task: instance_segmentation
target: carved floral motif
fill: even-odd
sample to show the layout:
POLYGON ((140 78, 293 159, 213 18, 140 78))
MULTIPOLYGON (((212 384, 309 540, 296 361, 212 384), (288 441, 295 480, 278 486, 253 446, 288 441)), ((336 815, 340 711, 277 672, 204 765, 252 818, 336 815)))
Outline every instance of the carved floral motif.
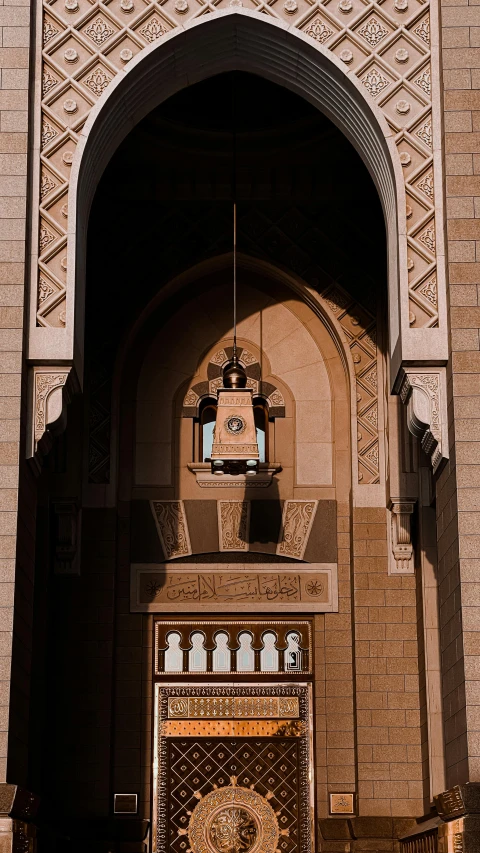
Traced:
POLYGON ((433 255, 435 252, 435 233, 433 225, 429 225, 418 237, 418 240, 426 246, 433 255))
POLYGON ((425 16, 414 29, 413 32, 428 45, 430 44, 430 24, 429 17, 425 16))
POLYGON ((218 501, 217 505, 218 515, 219 537, 219 543, 220 551, 248 551, 248 529, 250 502, 235 500, 230 501, 218 501))
POLYGON ((424 282, 418 289, 419 294, 420 293, 427 299, 436 307, 437 305, 437 286, 436 277, 437 276, 433 275, 424 282))
POLYGON ((51 73, 48 68, 45 68, 42 77, 42 94, 44 98, 52 88, 59 82, 58 78, 51 73))
POLYGON ((39 280, 38 295, 38 300, 39 306, 43 302, 54 292, 54 288, 44 279, 41 276, 39 280))
POLYGON ((379 468, 379 447, 378 442, 375 442, 369 450, 363 454, 363 458, 365 458, 372 464, 375 471, 378 472, 379 468))
POLYGON ((100 66, 99 66, 85 78, 84 83, 96 97, 100 97, 111 81, 112 77, 106 74, 105 70, 100 66))
POLYGON ((385 36, 388 35, 388 31, 378 19, 373 15, 358 31, 361 36, 373 47, 376 47, 385 36))
POLYGON ((322 44, 326 42, 331 35, 333 35, 333 31, 319 18, 310 21, 309 25, 305 28, 304 32, 312 38, 322 44))
POLYGON ((210 361, 213 364, 219 366, 223 366, 228 360, 227 354, 223 348, 213 355, 210 361))
POLYGON ((362 78, 361 81, 372 97, 375 98, 389 85, 389 81, 376 67, 372 67, 368 71, 362 78))
POLYGON ((41 176, 40 189, 40 195, 42 200, 58 185, 45 173, 41 176))
POLYGON ((34 435, 36 443, 40 440, 46 429, 47 401, 50 394, 56 389, 65 385, 68 375, 68 370, 62 373, 57 372, 53 373, 35 373, 35 380, 34 422, 34 435))
POLYGON ((432 132, 431 119, 429 118, 415 131, 415 135, 429 147, 432 148, 432 132))
POLYGON ((286 500, 284 506, 283 511, 281 537, 277 549, 277 555, 298 559, 302 559, 308 542, 308 538, 315 515, 318 503, 318 501, 312 500, 286 500))
POLYGON ((44 45, 47 45, 49 41, 57 35, 61 31, 54 26, 50 20, 45 19, 43 27, 43 41, 44 45))
POLYGON ((378 408, 376 404, 368 410, 363 416, 365 420, 366 420, 373 426, 375 430, 378 428, 378 408))
POLYGON ((341 291, 337 288, 335 288, 325 297, 325 301, 334 314, 337 314, 341 311, 345 309, 351 300, 345 292, 341 291))
POLYGON ((167 33, 167 29, 157 17, 152 17, 147 23, 146 25, 139 30, 140 34, 150 43, 151 43, 167 33))
POLYGON ((114 30, 103 18, 99 16, 85 29, 85 34, 99 47, 105 43, 113 34, 114 30))
POLYGON ((362 376, 362 379, 370 385, 376 393, 378 388, 377 367, 376 363, 367 373, 362 376))
POLYGON ((57 131, 45 120, 42 125, 41 137, 42 147, 44 147, 58 135, 57 131))
POLYGON ((55 235, 50 232, 45 225, 41 225, 40 232, 39 241, 40 251, 43 252, 47 248, 50 243, 54 241, 55 235))
POLYGON ((433 201, 434 197, 433 170, 429 169, 425 174, 417 183, 416 185, 427 197, 433 201))
POLYGON ((285 407, 285 401, 280 391, 277 389, 272 392, 268 398, 268 401, 272 407, 285 407))
POLYGON ((165 556, 167 560, 174 559, 178 557, 187 556, 191 554, 191 549, 183 501, 158 501, 152 500, 150 503, 159 536, 165 556))
POLYGON ((242 364, 246 367, 251 365, 257 363, 257 358, 252 353, 245 349, 243 349, 239 359, 242 364))
POLYGON ((419 76, 415 78, 415 83, 418 87, 424 91, 427 96, 430 96, 431 92, 431 73, 429 66, 423 70, 419 76))
POLYGON ((190 388, 185 396, 183 402, 184 407, 188 408, 196 406, 199 399, 198 395, 190 388))

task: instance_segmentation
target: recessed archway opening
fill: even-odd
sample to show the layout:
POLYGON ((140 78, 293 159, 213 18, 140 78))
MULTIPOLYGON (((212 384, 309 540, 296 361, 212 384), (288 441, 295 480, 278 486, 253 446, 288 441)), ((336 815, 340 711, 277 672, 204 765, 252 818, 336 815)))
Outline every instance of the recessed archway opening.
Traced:
MULTIPOLYGON (((145 728, 151 709, 149 674, 126 659, 144 655, 150 638, 148 617, 135 617, 142 628, 119 641, 120 624, 131 618, 125 593, 129 575, 128 524, 122 514, 131 496, 125 484, 135 476, 129 456, 135 437, 123 431, 122 383, 115 384, 115 369, 123 346, 125 375, 139 370, 138 353, 132 357, 124 342, 151 304, 149 336, 203 292, 218 296, 218 281, 192 280, 181 290, 169 291, 169 282, 197 266, 229 255, 232 247, 232 202, 233 198, 232 89, 236 90, 238 249, 242 257, 276 268, 321 295, 336 291, 344 296, 346 305, 357 305, 362 328, 386 323, 386 244, 383 214, 375 186, 354 147, 328 119, 306 101, 282 87, 248 73, 231 71, 185 89, 148 114, 126 137, 111 160, 96 191, 89 224, 87 250, 85 352, 86 372, 83 402, 72 409, 66 434, 66 469, 75 469, 76 483, 68 482, 69 491, 84 494, 85 547, 78 596, 65 586, 56 586, 55 606, 50 614, 51 646, 57 649, 58 677, 47 697, 38 698, 53 710, 61 702, 68 711, 65 723, 56 715, 56 758, 50 762, 45 784, 53 801, 57 798, 63 814, 105 816, 111 806, 109 780, 125 780, 126 790, 139 790, 139 817, 150 818, 150 737, 145 728), (84 774, 84 755, 59 748, 68 738, 68 727, 103 716, 102 748, 87 788, 64 783, 84 774), (99 599, 116 615, 100 632, 111 645, 98 667, 95 658, 98 650, 78 638, 90 635, 84 621, 92 619, 91 634, 96 636, 96 609, 89 604, 99 599), (77 660, 90 685, 77 714, 77 683, 66 677, 70 659, 77 660), (86 564, 104 536, 106 555, 98 573, 86 564), (127 673, 130 704, 137 715, 126 720, 121 698, 127 673), (105 699, 105 681, 113 698, 105 699), (125 470, 115 477, 116 464, 125 470), (118 420, 112 428, 114 406, 118 420), (120 765, 126 756, 132 765, 120 765)), ((255 309, 251 302, 251 274, 245 265, 240 275, 239 314, 242 319, 255 309)), ((265 564, 288 559, 266 551, 273 539, 261 529, 256 533, 265 564)), ((67 488, 61 479, 62 471, 44 470, 45 493, 67 488)), ((280 508, 268 522, 276 532, 281 516, 280 508)), ((279 287, 277 299, 286 301, 286 286, 279 287)), ((135 382, 131 383, 127 405, 135 398, 135 382)), ((266 457, 274 445, 265 434, 266 457)), ((298 326, 309 322, 299 309, 298 326)), ((254 565, 260 560, 256 551, 248 556, 254 565)), ((230 272, 224 275, 230 301, 230 272)), ((219 339, 229 330, 218 326, 219 339)), ((211 561, 222 562, 216 550, 211 561)), ((269 298, 276 297, 273 283, 269 298)))
MULTIPOLYGON (((148 304, 175 277, 197 264, 232 251, 232 202, 235 194, 238 206, 238 253, 269 262, 296 276, 320 294, 336 283, 373 314, 386 306, 386 242, 383 215, 376 188, 358 153, 335 125, 307 101, 288 90, 261 77, 244 72, 228 72, 187 87, 156 108, 131 131, 112 158, 98 186, 90 216, 87 257, 86 384, 101 389, 101 403, 104 407, 105 388, 96 375, 114 362, 119 340, 148 304)), ((90 483, 109 482, 107 454, 94 452, 90 483)))

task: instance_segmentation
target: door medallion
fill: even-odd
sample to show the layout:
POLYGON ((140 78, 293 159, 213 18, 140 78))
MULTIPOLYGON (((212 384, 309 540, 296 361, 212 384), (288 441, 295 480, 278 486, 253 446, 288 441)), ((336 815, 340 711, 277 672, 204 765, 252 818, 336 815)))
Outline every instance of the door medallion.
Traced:
POLYGON ((278 841, 280 834, 289 836, 289 830, 280 830, 278 822, 278 816, 268 801, 275 795, 271 791, 264 797, 251 788, 244 788, 237 785, 237 777, 231 776, 229 786, 215 789, 203 796, 197 792, 200 801, 193 811, 189 823, 188 830, 180 831, 179 835, 185 832, 188 836, 192 853, 274 853, 279 852, 278 841))

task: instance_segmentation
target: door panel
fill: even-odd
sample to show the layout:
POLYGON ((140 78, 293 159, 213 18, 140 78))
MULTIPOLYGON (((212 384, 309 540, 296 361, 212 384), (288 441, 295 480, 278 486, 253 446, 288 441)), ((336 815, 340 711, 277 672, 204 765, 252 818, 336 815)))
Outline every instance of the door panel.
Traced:
POLYGON ((311 853, 312 823, 311 732, 311 706, 310 685, 302 684, 235 686, 229 685, 177 685, 157 685, 156 762, 155 777, 156 815, 155 840, 158 853, 311 853))

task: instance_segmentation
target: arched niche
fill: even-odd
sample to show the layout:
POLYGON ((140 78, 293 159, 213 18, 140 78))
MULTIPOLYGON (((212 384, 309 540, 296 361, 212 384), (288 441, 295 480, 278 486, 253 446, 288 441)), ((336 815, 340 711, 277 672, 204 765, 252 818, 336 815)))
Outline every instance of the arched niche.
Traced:
MULTIPOLYGON (((191 427, 182 416, 185 393, 203 374, 211 358, 229 338, 231 321, 229 295, 225 296, 225 324, 199 322, 182 333, 182 322, 199 315, 197 309, 183 308, 189 288, 203 289, 205 279, 223 283, 231 268, 231 255, 225 255, 197 265, 179 276, 157 295, 133 326, 118 357, 115 370, 114 397, 117 402, 113 413, 112 480, 107 493, 107 503, 114 501, 117 488, 125 501, 132 498, 132 490, 141 497, 168 499, 200 497, 206 493, 199 490, 187 465, 192 459, 191 427), (165 299, 176 293, 179 307, 169 319, 163 319, 165 299), (149 468, 156 455, 169 465, 165 477, 159 477, 149 468), (143 482, 138 464, 137 441, 145 444, 141 468, 148 473, 148 482, 143 482), (166 342, 166 331, 177 346, 173 349, 166 342)), ((266 290, 265 303, 271 305, 279 323, 288 322, 290 332, 315 352, 313 378, 319 409, 329 407, 329 433, 321 450, 328 451, 331 464, 328 480, 304 482, 301 488, 321 490, 325 497, 347 500, 351 488, 361 504, 367 499, 381 505, 385 500, 385 478, 384 407, 382 398, 368 382, 375 371, 375 387, 381 390, 384 380, 384 355, 372 349, 369 361, 357 363, 356 343, 367 337, 370 345, 371 326, 365 326, 361 309, 352 302, 347 310, 339 312, 334 300, 340 293, 322 296, 291 275, 261 260, 239 255, 239 278, 266 290), (362 426, 364 405, 375 409, 375 424, 370 433, 362 426), (362 457, 374 444, 377 471, 362 457), (363 429, 365 442, 358 440, 359 426, 363 429), (359 391, 365 396, 359 405, 359 391)), ((293 475, 298 460, 287 460, 294 454, 291 436, 286 436, 300 408, 308 415, 310 391, 302 387, 301 374, 310 374, 313 368, 293 364, 281 366, 275 359, 275 342, 272 338, 264 348, 265 367, 270 378, 275 379, 285 399, 285 417, 278 420, 278 436, 286 448, 276 460, 286 471, 279 476, 287 486, 289 466, 293 475)), ((261 358, 260 340, 253 327, 256 311, 239 319, 239 339, 255 357, 261 358)))

